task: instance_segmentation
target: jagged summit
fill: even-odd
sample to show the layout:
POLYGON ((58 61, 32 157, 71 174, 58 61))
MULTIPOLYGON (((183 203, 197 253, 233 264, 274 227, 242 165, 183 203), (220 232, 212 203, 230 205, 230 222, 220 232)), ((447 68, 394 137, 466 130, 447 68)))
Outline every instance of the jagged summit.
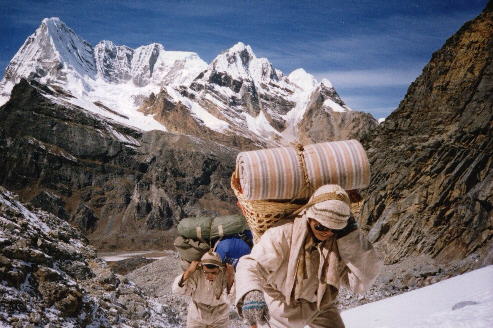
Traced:
POLYGON ((288 75, 288 79, 299 87, 304 90, 310 91, 314 88, 319 84, 317 80, 314 77, 314 76, 308 73, 304 70, 304 69, 300 68, 295 70, 288 75))
POLYGON ((209 71, 214 72, 226 72, 231 78, 236 79, 256 81, 269 80, 279 80, 278 72, 273 68, 271 63, 265 58, 258 58, 255 54, 250 46, 238 41, 238 43, 220 54, 212 61, 208 68, 209 71))
POLYGON ((230 48, 226 50, 221 53, 222 54, 228 53, 229 54, 240 53, 244 53, 248 54, 248 56, 252 58, 256 58, 256 56, 252 49, 250 45, 247 45, 242 42, 238 42, 230 48))
POLYGON ((65 24, 58 17, 50 18, 44 19, 36 31, 28 38, 7 67, 5 74, 5 79, 12 80, 17 82, 23 77, 28 78, 35 77, 51 79, 56 76, 63 80, 66 74, 65 70, 70 69, 80 76, 87 76, 94 79, 96 75, 96 68, 92 46, 76 34, 65 24))
POLYGON ((55 24, 61 24, 65 25, 60 19, 59 17, 52 17, 48 18, 44 18, 41 23, 46 25, 54 23, 55 24))
POLYGON ((320 84, 323 85, 328 88, 333 88, 333 87, 332 83, 327 79, 325 78, 321 80, 320 84))
POLYGON ((123 80, 129 80, 131 77, 131 69, 134 50, 126 46, 117 46, 112 41, 102 40, 94 48, 94 52, 98 74, 97 76, 110 82, 117 82, 123 80))

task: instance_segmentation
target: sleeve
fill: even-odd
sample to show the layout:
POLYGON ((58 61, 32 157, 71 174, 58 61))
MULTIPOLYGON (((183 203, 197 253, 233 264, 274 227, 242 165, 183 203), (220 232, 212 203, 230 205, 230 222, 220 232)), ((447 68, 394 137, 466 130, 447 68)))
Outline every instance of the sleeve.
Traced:
POLYGON ((372 246, 364 235, 358 229, 337 240, 338 249, 342 260, 346 266, 346 272, 343 277, 343 281, 354 293, 362 294, 374 283, 382 267, 383 263, 372 246))
POLYGON ((236 289, 236 306, 241 308, 241 303, 244 295, 253 290, 258 290, 263 291, 266 277, 273 272, 277 271, 280 267, 284 259, 282 250, 285 239, 281 238, 281 234, 275 235, 274 229, 270 228, 262 237, 259 242, 252 249, 251 253, 240 258, 237 268, 235 281, 236 289))
POLYGON ((196 281, 196 276, 195 271, 180 287, 179 283, 182 281, 183 274, 176 277, 173 283, 172 288, 172 292, 175 294, 187 296, 192 296, 192 295, 195 290, 197 285, 196 281))

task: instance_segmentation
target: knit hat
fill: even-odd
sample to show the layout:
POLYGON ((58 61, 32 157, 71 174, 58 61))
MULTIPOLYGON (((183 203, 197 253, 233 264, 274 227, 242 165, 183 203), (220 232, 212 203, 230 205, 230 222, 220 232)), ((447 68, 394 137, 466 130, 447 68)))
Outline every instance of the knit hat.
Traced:
POLYGON ((208 251, 202 256, 201 261, 202 264, 209 264, 217 266, 222 267, 223 265, 219 256, 216 252, 210 251, 208 251))
POLYGON ((350 214, 350 201, 348 195, 343 188, 338 185, 330 184, 328 185, 324 185, 318 188, 313 194, 308 202, 308 206, 305 211, 305 215, 309 218, 314 219, 324 226, 336 230, 343 229, 347 224, 350 214))

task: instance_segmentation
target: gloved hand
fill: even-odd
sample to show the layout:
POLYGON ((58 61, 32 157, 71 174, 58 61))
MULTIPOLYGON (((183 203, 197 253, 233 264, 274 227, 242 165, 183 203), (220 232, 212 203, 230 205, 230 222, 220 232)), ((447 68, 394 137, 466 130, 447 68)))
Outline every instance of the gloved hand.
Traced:
POLYGON ((336 238, 337 239, 341 238, 352 232, 358 228, 356 221, 353 216, 351 216, 349 217, 347 225, 343 229, 337 230, 332 230, 336 238))
POLYGON ((264 296, 262 292, 258 290, 254 290, 249 292, 244 296, 242 308, 242 313, 244 318, 250 326, 254 326, 258 323, 261 324, 265 323, 270 319, 267 305, 265 302, 264 296))

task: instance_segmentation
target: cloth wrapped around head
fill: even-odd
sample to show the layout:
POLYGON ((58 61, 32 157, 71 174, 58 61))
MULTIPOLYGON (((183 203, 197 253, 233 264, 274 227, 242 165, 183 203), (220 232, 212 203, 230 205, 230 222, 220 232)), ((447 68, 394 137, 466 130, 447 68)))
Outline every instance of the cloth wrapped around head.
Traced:
POLYGON ((214 265, 222 268, 223 264, 220 257, 217 253, 212 251, 208 251, 202 256, 201 261, 202 264, 214 265))
POLYGON ((351 210, 349 197, 345 190, 338 185, 332 184, 320 186, 313 194, 304 208, 304 215, 309 218, 313 218, 321 224, 331 229, 337 230, 342 229, 347 225, 351 210))

